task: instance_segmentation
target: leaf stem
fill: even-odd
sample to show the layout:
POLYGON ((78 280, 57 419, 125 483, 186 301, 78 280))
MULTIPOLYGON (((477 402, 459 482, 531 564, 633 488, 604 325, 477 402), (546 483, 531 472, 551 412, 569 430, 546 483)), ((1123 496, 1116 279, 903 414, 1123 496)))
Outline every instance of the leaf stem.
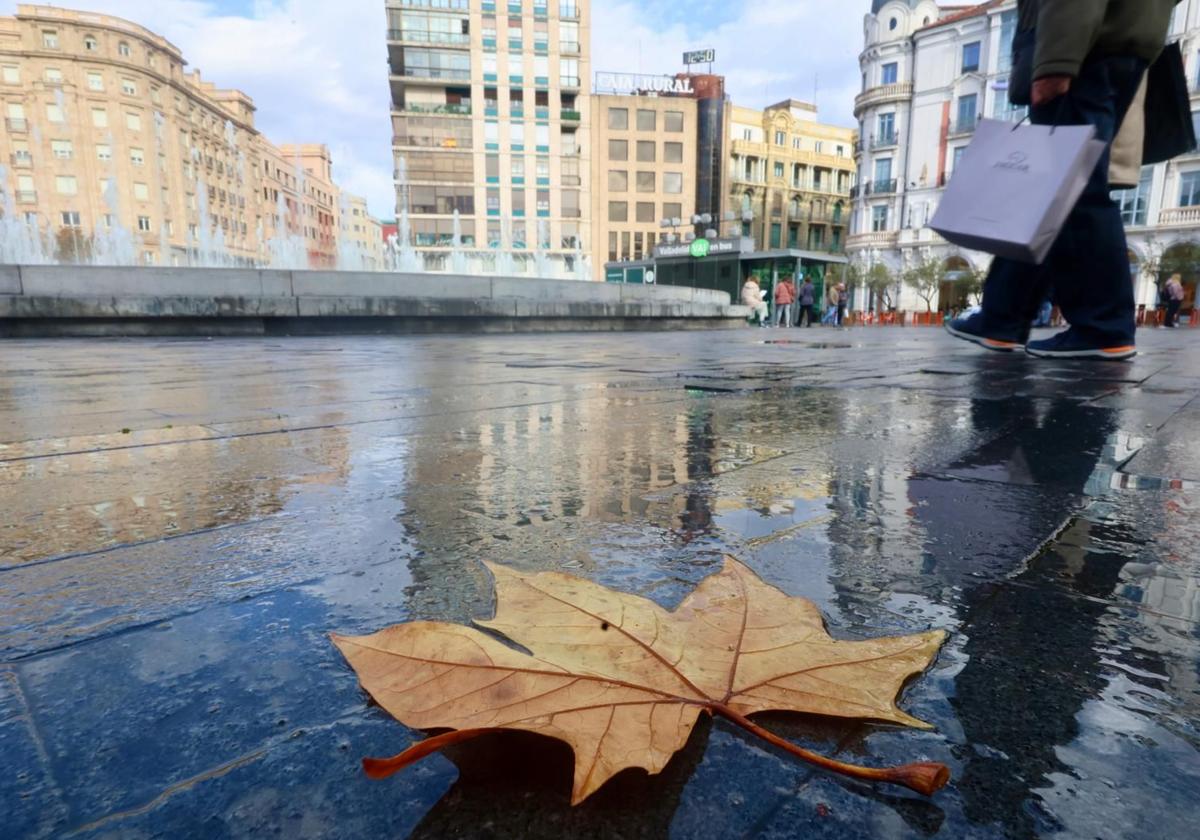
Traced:
POLYGON ((756 724, 726 705, 712 702, 708 707, 711 711, 756 736, 815 766, 859 780, 897 784, 927 796, 931 796, 946 785, 950 778, 949 768, 938 762, 922 762, 887 768, 871 768, 841 762, 798 746, 756 724))

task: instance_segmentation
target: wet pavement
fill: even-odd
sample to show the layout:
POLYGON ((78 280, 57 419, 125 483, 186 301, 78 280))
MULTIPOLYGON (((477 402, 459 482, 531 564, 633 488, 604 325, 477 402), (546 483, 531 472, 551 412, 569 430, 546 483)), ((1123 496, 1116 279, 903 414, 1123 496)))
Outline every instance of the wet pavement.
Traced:
POLYGON ((845 837, 1167 837, 1193 834, 1200 786, 1200 332, 1144 332, 1133 364, 1058 363, 980 354, 933 330, 745 331, 721 333, 192 341, 14 341, 0 344, 0 803, 5 837, 845 837), (410 618, 465 622, 492 609, 485 558, 527 570, 562 569, 673 606, 730 552, 775 586, 816 600, 843 639, 944 628, 952 635, 931 672, 906 690, 902 707, 938 727, 931 733, 794 716, 767 716, 766 725, 804 745, 864 764, 941 760, 953 769, 951 786, 931 799, 816 773, 721 722, 703 722, 662 776, 625 772, 577 809, 569 806, 571 753, 563 746, 527 735, 494 735, 375 783, 360 774, 360 757, 397 753, 419 736, 369 705, 326 633, 365 633, 410 618))

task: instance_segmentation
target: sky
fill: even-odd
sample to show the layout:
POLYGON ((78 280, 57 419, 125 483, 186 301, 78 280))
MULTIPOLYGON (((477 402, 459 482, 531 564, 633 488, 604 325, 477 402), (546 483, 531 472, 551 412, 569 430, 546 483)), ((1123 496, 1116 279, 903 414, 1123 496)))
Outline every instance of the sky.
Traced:
MULTIPOLYGON (((274 143, 325 142, 332 150, 335 180, 343 189, 367 197, 372 214, 385 219, 394 215, 384 2, 380 0, 65 0, 54 5, 112 14, 140 24, 178 45, 191 68, 216 85, 242 89, 257 105, 256 124, 274 143)), ((684 50, 713 47, 718 52, 714 71, 726 76, 729 91, 735 103, 758 107, 789 98, 816 101, 823 121, 852 127, 852 102, 860 87, 857 57, 862 45, 862 21, 870 3, 862 0, 592 0, 593 71, 678 73, 684 50)), ((17 0, 0 0, 0 14, 14 14, 17 0)))

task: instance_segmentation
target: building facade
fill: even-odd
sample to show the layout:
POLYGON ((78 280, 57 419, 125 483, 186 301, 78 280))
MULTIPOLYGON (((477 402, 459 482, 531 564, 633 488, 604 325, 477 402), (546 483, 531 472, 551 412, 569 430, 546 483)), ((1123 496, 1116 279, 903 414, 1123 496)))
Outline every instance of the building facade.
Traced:
POLYGON ((161 264, 268 264, 281 250, 279 240, 303 240, 288 267, 332 267, 337 255, 337 187, 332 181, 328 150, 321 146, 274 147, 255 127, 253 101, 241 91, 220 89, 188 69, 180 50, 161 36, 118 17, 22 4, 14 17, 0 17, 0 101, 5 130, 0 132, 1 212, 23 219, 45 244, 44 255, 68 261, 161 264))
POLYGON ((543 250, 569 256, 585 248, 590 222, 588 120, 590 16, 588 0, 386 0, 398 214, 409 216, 415 245, 422 253, 448 253, 457 235, 465 247, 528 251, 543 250))
POLYGON ((591 96, 592 155, 592 232, 594 277, 603 280, 605 262, 640 260, 650 258, 661 239, 692 229, 691 219, 696 213, 697 155, 697 101, 687 97, 613 94, 591 96))
MULTIPOLYGON (((1008 103, 1007 86, 1011 65, 1011 46, 1017 24, 1016 0, 996 0, 972 6, 941 7, 931 0, 875 0, 864 20, 864 49, 860 58, 864 86, 854 105, 862 140, 856 148, 860 180, 853 204, 853 228, 846 250, 862 271, 882 264, 898 281, 892 297, 900 309, 923 310, 927 304, 898 282, 903 272, 929 261, 943 262, 949 269, 987 270, 991 257, 950 245, 928 227, 941 196, 981 118, 1021 121, 1027 112, 1008 103)), ((1144 168, 1137 188, 1113 193, 1121 205, 1129 237, 1131 278, 1139 305, 1154 307, 1162 272, 1182 270, 1191 307, 1200 265, 1200 150, 1167 163, 1144 168)), ((1176 7, 1169 38, 1181 42, 1192 84, 1193 119, 1200 126, 1200 0, 1184 0, 1176 7)), ((938 309, 956 308, 964 303, 953 283, 947 283, 937 302, 938 309)), ((855 308, 864 309, 876 305, 864 288, 854 295, 855 308)))
POLYGON ((789 99, 762 110, 734 106, 729 124, 730 152, 727 209, 737 212, 744 236, 752 237, 760 250, 786 249, 842 253, 850 220, 850 198, 857 174, 853 154, 856 137, 854 130, 818 123, 816 106, 789 99))
POLYGON ((340 239, 343 262, 338 268, 373 271, 387 268, 384 251, 385 239, 382 222, 369 214, 366 199, 342 192, 340 209, 341 229, 340 239))

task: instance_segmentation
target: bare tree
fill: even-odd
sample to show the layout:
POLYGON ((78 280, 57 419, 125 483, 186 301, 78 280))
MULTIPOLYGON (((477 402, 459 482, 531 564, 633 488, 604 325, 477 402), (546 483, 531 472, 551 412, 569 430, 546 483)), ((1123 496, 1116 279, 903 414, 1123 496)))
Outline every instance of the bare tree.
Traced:
POLYGON ((943 262, 930 259, 905 272, 902 279, 905 285, 913 289, 916 293, 926 304, 928 312, 932 312, 934 303, 940 295, 942 286, 947 280, 947 271, 943 262))

